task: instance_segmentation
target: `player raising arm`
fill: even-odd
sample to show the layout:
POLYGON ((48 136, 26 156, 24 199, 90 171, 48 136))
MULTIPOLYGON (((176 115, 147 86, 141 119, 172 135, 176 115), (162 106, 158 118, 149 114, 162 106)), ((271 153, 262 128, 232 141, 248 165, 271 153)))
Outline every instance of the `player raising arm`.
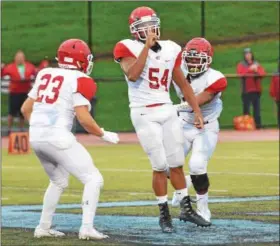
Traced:
POLYGON ((129 19, 130 30, 135 39, 126 39, 117 43, 114 49, 114 55, 115 61, 119 63, 124 73, 128 86, 128 92, 130 104, 130 116, 141 145, 148 156, 153 170, 153 177, 152 184, 154 192, 157 198, 160 212, 160 216, 159 223, 163 232, 169 233, 174 231, 170 214, 167 202, 167 179, 166 172, 169 165, 170 167, 170 177, 171 183, 176 190, 181 204, 181 210, 180 219, 186 221, 190 221, 198 225, 207 226, 209 223, 196 213, 192 208, 183 172, 184 159, 183 142, 183 134, 179 119, 176 111, 172 104, 170 97, 169 89, 172 79, 175 81, 183 93, 184 99, 190 104, 194 111, 195 119, 194 125, 198 128, 203 128, 203 121, 201 113, 193 92, 189 84, 185 82, 186 80, 180 68, 181 60, 181 50, 180 46, 170 40, 164 41, 159 40, 160 36, 160 21, 155 12, 151 8, 145 7, 139 7, 132 12, 129 19))
POLYGON ((57 54, 58 64, 59 68, 45 68, 38 73, 34 86, 27 96, 29 96, 23 105, 21 111, 30 124, 30 143, 50 179, 50 183, 45 193, 42 212, 40 222, 36 228, 34 234, 35 237, 57 237, 64 236, 64 233, 51 229, 52 220, 55 210, 63 191, 68 185, 69 174, 71 174, 84 184, 84 188, 82 200, 82 224, 79 233, 79 239, 101 239, 109 237, 97 231, 93 226, 93 222, 99 198, 100 189, 103 187, 103 178, 98 169, 96 168, 90 155, 84 147, 79 143, 71 132, 73 121, 75 115, 83 127, 90 133, 101 138, 106 141, 116 144, 119 141, 118 134, 106 131, 99 127, 90 114, 90 101, 95 94, 97 87, 93 79, 88 76, 91 72, 93 64, 93 57, 89 48, 86 43, 78 39, 71 39, 62 43, 59 48, 57 54))

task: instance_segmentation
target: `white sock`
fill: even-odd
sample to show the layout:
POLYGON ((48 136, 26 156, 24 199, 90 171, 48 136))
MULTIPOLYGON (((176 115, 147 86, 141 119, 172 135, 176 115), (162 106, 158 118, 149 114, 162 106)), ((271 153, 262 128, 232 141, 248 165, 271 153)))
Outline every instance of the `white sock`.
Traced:
POLYGON ((196 194, 197 204, 198 209, 208 209, 208 192, 202 195, 196 194))
POLYGON ((160 204, 164 203, 168 201, 167 196, 167 195, 163 196, 156 196, 156 198, 158 202, 158 204, 160 204))
POLYGON ((93 228, 93 223, 96 211, 99 198, 100 190, 100 184, 93 179, 91 181, 86 183, 84 187, 83 195, 82 200, 82 208, 83 212, 82 219, 82 227, 85 228, 93 228))
POLYGON ((208 203, 208 192, 204 193, 206 194, 199 195, 201 194, 196 194, 196 199, 199 200, 203 201, 204 203, 208 203))
POLYGON ((43 207, 39 225, 42 229, 46 230, 50 228, 52 223, 52 219, 57 205, 59 201, 60 197, 63 192, 63 188, 61 188, 51 182, 50 183, 45 193, 43 201, 43 207))
POLYGON ((184 197, 188 196, 188 189, 186 188, 178 190, 175 191, 176 195, 178 201, 181 201, 184 197))

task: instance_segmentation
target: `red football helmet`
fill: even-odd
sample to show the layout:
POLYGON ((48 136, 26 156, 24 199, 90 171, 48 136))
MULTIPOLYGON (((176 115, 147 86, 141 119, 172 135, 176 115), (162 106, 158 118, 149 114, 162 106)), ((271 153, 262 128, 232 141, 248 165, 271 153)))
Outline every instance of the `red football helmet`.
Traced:
POLYGON ((129 17, 129 21, 130 29, 131 34, 137 39, 144 41, 146 40, 149 28, 152 32, 156 33, 157 37, 160 38, 160 20, 157 16, 154 10, 148 7, 139 7, 132 11, 132 12, 129 17))
POLYGON ((91 72, 93 67, 93 56, 91 53, 90 49, 87 44, 83 41, 79 39, 71 39, 64 41, 59 47, 57 53, 58 66, 62 68, 73 69, 77 69, 87 74, 88 76, 91 72))
POLYGON ((211 45, 207 40, 203 38, 197 37, 198 38, 194 38, 188 42, 183 50, 182 57, 189 74, 193 75, 197 75, 202 73, 208 70, 209 67, 212 62, 213 53, 213 49, 211 45))

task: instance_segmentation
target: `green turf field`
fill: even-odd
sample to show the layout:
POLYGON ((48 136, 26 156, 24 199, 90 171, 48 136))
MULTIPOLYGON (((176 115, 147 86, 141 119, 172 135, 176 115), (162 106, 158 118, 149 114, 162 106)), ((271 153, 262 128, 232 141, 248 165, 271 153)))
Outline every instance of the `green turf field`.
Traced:
MULTIPOLYGON (((227 198, 263 196, 275 196, 279 194, 279 170, 278 161, 279 151, 277 142, 242 142, 238 143, 219 143, 209 166, 209 174, 211 181, 210 195, 216 197, 223 197, 227 198)), ((105 185, 100 198, 100 202, 154 200, 151 186, 151 175, 150 166, 147 158, 139 145, 116 145, 118 146, 94 147, 88 148, 94 160, 104 177, 105 185)), ((3 163, 2 168, 2 205, 41 204, 44 191, 48 184, 48 179, 38 161, 36 157, 32 154, 25 156, 9 156, 4 149, 2 156, 3 163)), ((210 205, 214 219, 243 219, 253 221, 262 221, 266 223, 276 223, 280 217, 257 214, 261 212, 279 212, 279 201, 261 201, 234 202, 221 204, 217 203, 210 205), (257 213, 252 215, 247 213, 257 213)), ((2 231, 2 245, 57 245, 58 240, 54 239, 48 240, 36 240, 32 238, 32 232, 28 229, 4 229, 2 231)), ((117 215, 157 216, 157 206, 146 206, 134 207, 127 207, 98 208, 98 215, 117 215)), ((82 185, 72 177, 69 183, 69 187, 62 196, 61 203, 80 203, 82 192, 82 185)), ((77 245, 76 234, 70 233, 70 237, 62 240, 62 245, 77 245)), ((59 213, 81 213, 81 209, 58 209, 59 213)), ((103 244, 123 245, 114 237, 103 244)), ((178 208, 172 208, 172 214, 175 218, 178 213, 178 208)), ((169 186, 169 197, 171 200, 173 189, 169 186)), ((192 187, 190 193, 194 195, 192 187)), ((94 245, 104 245, 99 243, 94 245)), ((78 245, 87 245, 82 243, 78 245)))

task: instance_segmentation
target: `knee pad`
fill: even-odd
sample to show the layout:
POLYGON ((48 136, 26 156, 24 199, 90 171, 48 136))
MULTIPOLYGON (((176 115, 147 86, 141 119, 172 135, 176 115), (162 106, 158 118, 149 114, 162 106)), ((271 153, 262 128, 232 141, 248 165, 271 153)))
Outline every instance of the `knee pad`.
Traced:
POLYGON ((104 185, 104 181, 103 177, 99 171, 99 170, 95 169, 97 170, 92 173, 88 174, 87 174, 82 181, 83 184, 85 184, 89 182, 93 182, 100 188, 102 188, 104 185))
POLYGON ((191 178, 194 188, 195 189, 197 193, 203 192, 207 192, 210 185, 207 173, 203 174, 197 175, 191 175, 190 174, 191 178))
POLYGON ((169 167, 171 168, 175 168, 183 166, 185 162, 185 159, 183 146, 178 146, 177 150, 172 154, 171 153, 168 157, 167 155, 167 162, 169 167))
POLYGON ((60 189, 64 189, 68 187, 68 177, 67 179, 63 179, 57 180, 55 181, 51 180, 51 184, 56 186, 60 188, 60 189))
POLYGON ((160 172, 166 172, 167 168, 167 166, 166 162, 164 163, 159 163, 156 165, 152 165, 152 167, 153 171, 160 172))
POLYGON ((189 166, 190 174, 194 175, 198 175, 203 174, 207 172, 207 165, 208 163, 206 157, 201 153, 193 153, 191 157, 189 162, 189 166))
POLYGON ((164 151, 162 149, 158 148, 153 150, 149 153, 148 154, 149 159, 152 166, 152 169, 155 171, 162 172, 166 171, 168 167, 165 155, 164 156, 164 151))

